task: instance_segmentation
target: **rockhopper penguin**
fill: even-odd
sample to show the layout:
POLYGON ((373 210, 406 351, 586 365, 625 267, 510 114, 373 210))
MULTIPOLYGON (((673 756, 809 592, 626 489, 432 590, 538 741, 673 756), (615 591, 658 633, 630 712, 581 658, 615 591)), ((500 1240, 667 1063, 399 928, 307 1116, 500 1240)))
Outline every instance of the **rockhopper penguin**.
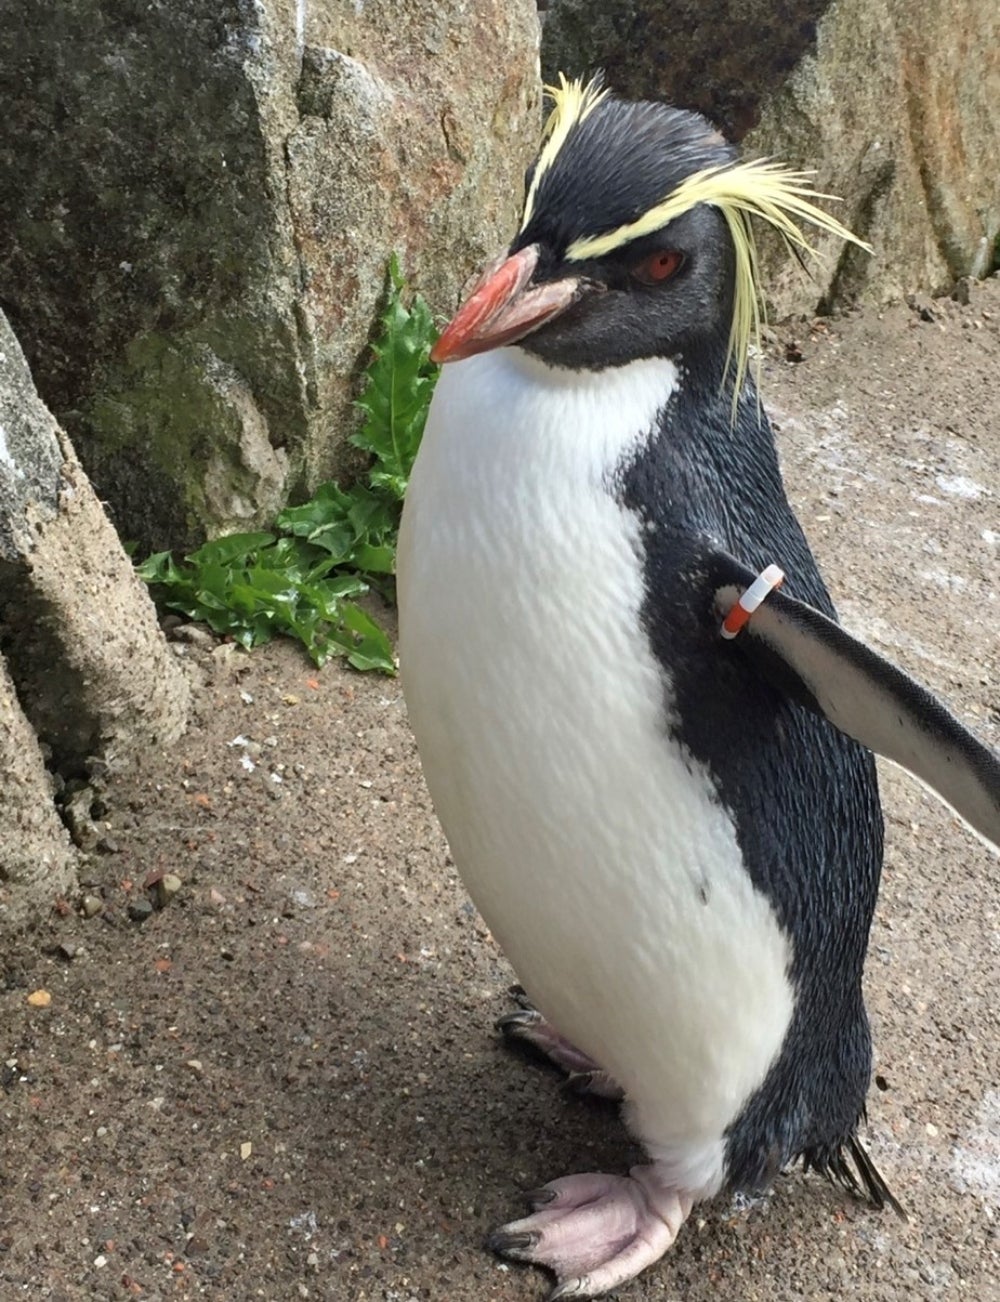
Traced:
POLYGON ((564 1067, 624 1101, 624 1118, 649 1159, 626 1174, 583 1174, 555 1180, 533 1195, 534 1213, 493 1235, 496 1250, 556 1272, 555 1298, 594 1297, 629 1279, 668 1249, 694 1204, 723 1190, 759 1191, 797 1157, 880 1205, 898 1206, 856 1137, 869 1081, 872 1048, 860 980, 882 863, 882 823, 871 747, 916 773, 991 842, 1000 842, 1000 762, 919 686, 843 631, 782 484, 771 431, 747 367, 748 343, 760 318, 751 217, 771 222, 801 252, 803 219, 848 240, 854 237, 814 205, 805 178, 770 163, 742 162, 702 117, 658 104, 621 102, 600 87, 562 81, 528 185, 521 227, 506 255, 486 273, 434 348, 442 370, 406 501, 399 548, 400 657, 405 695, 430 790, 461 876, 536 1007, 507 1021, 564 1067), (746 620, 737 600, 773 562, 788 575, 733 639, 719 633, 746 620))

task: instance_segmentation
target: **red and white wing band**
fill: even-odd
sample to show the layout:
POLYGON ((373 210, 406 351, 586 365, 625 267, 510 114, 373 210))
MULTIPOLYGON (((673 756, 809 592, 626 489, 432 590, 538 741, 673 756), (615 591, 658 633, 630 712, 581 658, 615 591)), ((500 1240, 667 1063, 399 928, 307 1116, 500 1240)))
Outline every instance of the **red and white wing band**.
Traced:
POLYGON ((735 638, 749 620, 752 615, 774 590, 783 584, 785 577, 784 572, 775 564, 766 567, 738 599, 724 619, 720 632, 722 637, 727 640, 735 638))

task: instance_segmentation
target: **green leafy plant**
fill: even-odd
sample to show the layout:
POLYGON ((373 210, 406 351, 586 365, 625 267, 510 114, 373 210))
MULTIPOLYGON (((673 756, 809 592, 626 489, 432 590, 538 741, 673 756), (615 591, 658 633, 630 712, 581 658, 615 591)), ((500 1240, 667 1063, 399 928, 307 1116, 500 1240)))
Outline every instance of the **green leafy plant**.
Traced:
POLYGON ((280 633, 300 639, 318 666, 334 655, 343 655, 356 669, 395 672, 392 646, 385 632, 353 599, 373 588, 391 599, 398 527, 409 475, 420 441, 437 372, 428 355, 437 335, 429 308, 418 294, 406 305, 405 285, 395 255, 389 265, 387 300, 359 404, 366 419, 350 442, 371 455, 373 462, 362 480, 345 489, 334 483, 323 484, 309 502, 281 511, 272 531, 234 534, 211 541, 177 561, 170 552, 155 553, 137 567, 158 603, 179 611, 250 649, 280 633))

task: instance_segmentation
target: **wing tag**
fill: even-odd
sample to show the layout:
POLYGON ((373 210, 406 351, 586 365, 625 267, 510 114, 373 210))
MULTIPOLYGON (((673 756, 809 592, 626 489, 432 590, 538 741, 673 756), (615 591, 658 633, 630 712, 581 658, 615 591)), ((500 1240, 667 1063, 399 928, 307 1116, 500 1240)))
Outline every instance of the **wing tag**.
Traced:
POLYGON ((771 564, 765 568, 745 590, 728 612, 721 626, 720 633, 724 639, 730 640, 736 637, 749 620, 751 616, 776 588, 780 587, 784 582, 785 574, 777 565, 771 564))

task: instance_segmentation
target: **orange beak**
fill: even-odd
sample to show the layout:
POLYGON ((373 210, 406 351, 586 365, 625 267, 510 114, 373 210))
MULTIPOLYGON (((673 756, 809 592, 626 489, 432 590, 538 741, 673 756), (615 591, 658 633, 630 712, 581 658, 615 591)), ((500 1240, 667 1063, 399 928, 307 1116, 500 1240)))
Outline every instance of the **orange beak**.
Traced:
POLYGON ((435 364, 459 360, 520 340, 567 309, 578 298, 580 283, 575 277, 530 287, 529 283, 539 260, 538 245, 531 245, 489 266, 474 286, 466 300, 431 350, 430 357, 435 364))

